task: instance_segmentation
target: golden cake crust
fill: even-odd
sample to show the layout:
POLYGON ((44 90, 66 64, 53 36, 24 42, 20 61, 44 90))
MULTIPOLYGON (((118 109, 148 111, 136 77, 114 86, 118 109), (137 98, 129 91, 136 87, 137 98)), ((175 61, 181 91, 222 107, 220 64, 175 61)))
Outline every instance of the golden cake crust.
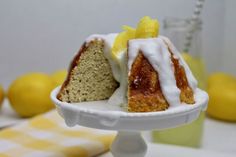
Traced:
MULTIPOLYGON (((128 110, 131 112, 144 112, 159 111, 167 109, 169 105, 162 92, 160 85, 158 74, 149 62, 144 56, 140 50, 139 53, 132 65, 130 73, 128 80, 129 81, 128 88, 128 110)), ((170 61, 171 59, 174 69, 174 73, 177 87, 180 89, 180 101, 190 105, 195 103, 194 99, 194 95, 193 91, 189 85, 184 68, 184 67, 179 64, 179 59, 175 58, 170 48, 168 47, 169 52, 171 55, 170 61)))
POLYGON ((81 55, 87 48, 86 43, 83 43, 83 44, 80 49, 71 62, 69 68, 68 67, 68 72, 67 76, 60 89, 57 95, 57 98, 62 101, 62 94, 64 93, 64 89, 68 84, 70 80, 72 74, 72 70, 73 70, 76 65, 77 67, 77 63, 79 60, 81 55))
POLYGON ((141 51, 140 51, 133 64, 130 73, 129 77, 128 90, 128 110, 131 112, 144 112, 159 111, 167 109, 169 105, 163 95, 161 90, 160 83, 158 78, 158 74, 152 66, 144 56, 141 51))
POLYGON ((188 82, 184 68, 179 64, 179 60, 175 58, 174 57, 173 53, 169 47, 168 48, 168 49, 171 55, 171 60, 174 66, 174 71, 176 82, 177 87, 179 88, 181 92, 180 95, 180 101, 189 104, 193 104, 195 103, 194 99, 194 95, 193 91, 189 85, 188 82))

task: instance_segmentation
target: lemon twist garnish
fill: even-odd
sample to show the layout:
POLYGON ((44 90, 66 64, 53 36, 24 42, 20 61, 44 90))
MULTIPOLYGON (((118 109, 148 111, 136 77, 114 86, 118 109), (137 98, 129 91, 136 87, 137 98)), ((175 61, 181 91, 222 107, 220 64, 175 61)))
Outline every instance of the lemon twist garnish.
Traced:
POLYGON ((136 38, 150 38, 157 37, 159 32, 159 25, 158 21, 147 16, 146 16, 142 18, 139 22, 137 26, 135 37, 136 38))
POLYGON ((124 31, 118 34, 115 40, 114 44, 112 48, 112 53, 113 57, 118 58, 119 54, 125 51, 126 51, 127 47, 127 44, 128 40, 133 39, 135 38, 135 34, 136 30, 134 28, 127 26, 123 26, 123 29, 124 31))
POLYGON ((126 52, 127 48, 127 44, 128 40, 138 38, 150 38, 157 37, 159 32, 159 24, 157 20, 153 19, 152 19, 148 16, 144 16, 146 17, 141 18, 137 26, 137 29, 131 27, 126 25, 122 27, 124 31, 118 34, 115 40, 114 44, 112 48, 112 57, 118 61, 122 52, 126 52))

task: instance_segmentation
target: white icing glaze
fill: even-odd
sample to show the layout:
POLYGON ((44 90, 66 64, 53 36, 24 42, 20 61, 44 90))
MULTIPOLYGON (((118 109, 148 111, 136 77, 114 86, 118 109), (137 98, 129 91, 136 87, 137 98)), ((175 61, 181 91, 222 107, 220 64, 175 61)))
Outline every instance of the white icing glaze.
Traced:
POLYGON ((120 71, 120 85, 109 99, 107 104, 116 105, 122 106, 120 105, 126 105, 127 107, 127 92, 128 88, 127 86, 128 82, 128 78, 127 61, 127 51, 124 51, 119 53, 120 54, 118 59, 121 61, 119 61, 120 71))
POLYGON ((195 92, 195 91, 197 88, 197 84, 198 84, 196 79, 192 73, 189 67, 182 57, 178 50, 175 47, 167 37, 161 36, 159 37, 162 38, 168 46, 174 55, 175 58, 178 59, 179 59, 179 64, 183 66, 185 70, 186 75, 189 86, 191 87, 194 92, 195 92))
POLYGON ((175 58, 179 59, 179 63, 184 67, 186 74, 187 79, 190 87, 194 90, 194 94, 197 87, 197 82, 192 73, 190 69, 183 59, 180 54, 168 38, 161 36, 157 38, 139 39, 135 39, 129 40, 129 45, 128 49, 129 51, 127 60, 127 51, 120 52, 116 60, 113 59, 111 50, 116 36, 118 35, 114 33, 113 34, 103 35, 99 35, 97 34, 89 36, 86 40, 86 44, 93 40, 104 40, 104 55, 108 60, 111 66, 114 77, 120 84, 120 85, 109 99, 107 104, 116 105, 114 106, 127 104, 128 76, 130 73, 132 65, 136 58, 139 52, 142 51, 143 54, 157 72, 158 72, 160 84, 163 94, 170 106, 171 107, 181 104, 180 99, 180 91, 176 85, 176 82, 174 74, 174 69, 173 64, 171 60, 171 55, 168 48, 173 52, 175 58), (128 66, 126 65, 128 61, 128 66))
POLYGON ((114 61, 111 55, 111 50, 115 39, 117 35, 117 33, 113 33, 105 35, 98 34, 94 34, 88 37, 85 42, 88 43, 94 40, 103 40, 104 42, 104 54, 105 56, 108 60, 111 66, 113 75, 115 79, 119 82, 120 82, 120 77, 121 79, 120 73, 121 75, 120 65, 119 67, 118 63, 114 62, 114 61))
POLYGON ((128 62, 128 66, 129 74, 131 69, 132 65, 141 50, 143 54, 157 72, 158 72, 160 84, 163 94, 166 99, 171 106, 175 106, 180 104, 180 90, 177 88, 175 79, 173 66, 171 60, 171 56, 168 50, 168 48, 164 42, 161 38, 150 38, 146 39, 140 39, 130 40, 128 46, 129 44, 128 62))

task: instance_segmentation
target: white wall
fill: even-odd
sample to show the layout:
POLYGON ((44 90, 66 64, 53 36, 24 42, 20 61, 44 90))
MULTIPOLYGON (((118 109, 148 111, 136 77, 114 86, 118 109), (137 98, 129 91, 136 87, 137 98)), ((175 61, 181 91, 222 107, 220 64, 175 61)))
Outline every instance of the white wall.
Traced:
MULTIPOLYGON (((85 1, 74 0, 0 0, 0 83, 7 87, 11 81, 21 74, 31 71, 36 71, 51 72, 58 69, 67 67, 74 54, 79 48, 81 44, 87 36, 93 33, 100 33, 119 32, 121 29, 121 25, 126 24, 134 26, 141 16, 148 15, 157 18, 162 21, 165 16, 187 17, 191 15, 194 5, 194 0, 104 0, 83 0, 85 1)), ((221 0, 207 0, 203 13, 203 48, 208 64, 209 71, 213 71, 219 68, 220 56, 223 50, 223 39, 222 37, 224 32, 223 27, 224 23, 231 20, 224 21, 224 5, 225 1, 221 0)), ((231 5, 227 3, 226 5, 231 5)))
POLYGON ((224 24, 225 22, 224 33, 224 46, 222 54, 222 67, 221 69, 225 71, 233 74, 236 75, 236 15, 236 11, 235 9, 236 5, 236 1, 234 0, 227 0, 225 4, 225 19, 224 24))

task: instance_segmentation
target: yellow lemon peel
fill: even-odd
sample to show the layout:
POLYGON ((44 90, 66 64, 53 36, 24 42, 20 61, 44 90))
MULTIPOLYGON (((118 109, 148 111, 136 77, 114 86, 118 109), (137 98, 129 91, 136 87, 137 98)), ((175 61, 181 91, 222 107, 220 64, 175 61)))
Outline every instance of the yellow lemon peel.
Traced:
POLYGON ((143 16, 145 17, 141 18, 138 24, 136 29, 126 25, 125 24, 122 28, 124 31, 118 34, 115 40, 114 44, 112 48, 112 57, 118 60, 119 57, 121 52, 126 52, 127 48, 127 43, 130 39, 141 38, 150 38, 157 37, 159 32, 159 23, 156 19, 152 19, 148 16, 143 16))
POLYGON ((52 90, 54 87, 53 81, 51 79, 47 74, 41 73, 35 72, 37 73, 30 73, 23 75, 19 77, 14 81, 13 81, 8 90, 8 97, 10 104, 15 111, 22 117, 31 117, 38 114, 43 113, 50 110, 50 109, 54 108, 54 104, 52 102, 50 98, 50 94, 52 90))
POLYGON ((158 36, 159 30, 159 23, 156 19, 152 19, 148 16, 146 16, 142 18, 139 22, 137 26, 135 37, 136 38, 153 38, 158 36))
POLYGON ((128 40, 133 39, 135 38, 135 34, 136 30, 134 28, 127 26, 123 26, 123 29, 124 31, 118 34, 115 40, 114 44, 112 48, 112 53, 113 57, 117 58, 119 55, 119 53, 126 51, 127 47, 127 44, 128 40))

